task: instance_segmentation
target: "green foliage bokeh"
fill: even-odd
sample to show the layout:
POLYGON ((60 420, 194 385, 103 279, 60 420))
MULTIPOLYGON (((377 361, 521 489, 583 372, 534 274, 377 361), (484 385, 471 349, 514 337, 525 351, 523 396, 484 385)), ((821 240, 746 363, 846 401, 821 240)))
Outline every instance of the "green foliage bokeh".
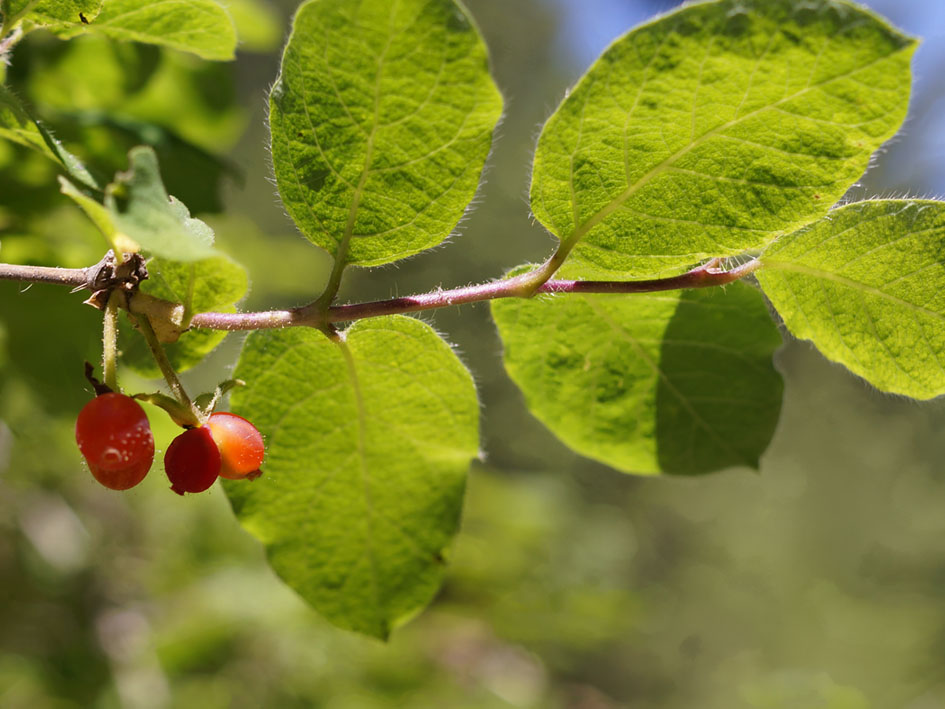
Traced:
MULTIPOLYGON (((114 706, 545 707, 822 707, 834 709, 945 704, 940 658, 945 630, 941 569, 945 483, 941 473, 943 410, 938 401, 924 408, 874 392, 797 341, 788 343, 775 360, 787 382, 784 413, 758 476, 736 471, 709 479, 644 481, 618 476, 574 455, 531 418, 503 374, 485 308, 449 309, 431 317, 475 372, 484 404, 483 445, 491 457, 472 469, 462 535, 452 553, 446 585, 431 610, 384 645, 329 627, 274 578, 254 540, 237 529, 221 492, 180 502, 170 494, 158 468, 138 490, 120 497, 96 487, 78 460, 70 426, 87 395, 79 365, 98 356, 97 314, 67 303, 68 293, 6 285, 0 304, 0 704, 16 707, 114 706), (38 323, 16 316, 42 312, 38 323)), ((468 2, 492 49, 498 83, 519 103, 509 114, 480 210, 450 247, 408 262, 395 272, 352 276, 342 295, 362 298, 427 287, 494 276, 504 265, 547 255, 550 241, 528 223, 522 206, 532 137, 568 83, 551 48, 560 17, 547 3, 524 2, 512 13, 504 2, 468 2)), ((273 55, 248 55, 213 76, 244 80, 237 92, 256 113, 231 157, 246 170, 246 188, 224 181, 227 219, 209 216, 219 247, 249 266, 254 287, 248 307, 292 305, 312 294, 326 280, 326 260, 290 232, 267 180, 261 95, 278 65, 273 55)), ((1 145, 0 156, 4 195, 0 257, 17 261, 82 267, 99 259, 103 243, 59 193, 53 171, 23 148, 1 145)), ((194 115, 174 115, 173 83, 163 83, 141 100, 158 126, 197 143, 194 115)), ((240 336, 231 336, 216 355, 186 376, 194 390, 206 390, 233 361, 240 336)), ((230 120, 237 91, 209 109, 207 125, 230 120)), ((200 87, 200 70, 175 55, 160 55, 200 87)), ((175 433, 161 413, 153 424, 162 451, 175 433)), ((202 147, 222 153, 233 141, 224 135, 202 147)), ((31 38, 17 50, 43 52, 43 37, 31 38)), ((38 95, 29 86, 17 84, 18 96, 38 95)))

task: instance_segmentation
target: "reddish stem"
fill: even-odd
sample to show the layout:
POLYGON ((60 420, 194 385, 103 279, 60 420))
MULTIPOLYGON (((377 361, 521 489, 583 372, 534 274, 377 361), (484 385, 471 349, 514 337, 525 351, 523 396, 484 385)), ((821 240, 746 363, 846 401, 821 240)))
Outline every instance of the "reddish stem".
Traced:
MULTIPOLYGON (((759 268, 761 263, 755 259, 730 270, 720 270, 718 258, 681 275, 658 279, 627 281, 548 280, 535 289, 533 272, 506 279, 470 286, 378 301, 332 306, 326 313, 317 308, 318 302, 292 309, 244 313, 205 312, 194 315, 190 327, 218 330, 244 330, 277 329, 296 326, 307 326, 329 329, 331 323, 346 322, 385 315, 409 313, 510 297, 530 297, 533 293, 560 294, 574 293, 629 294, 721 286, 743 278, 759 268)), ((100 265, 84 269, 66 269, 0 264, 0 279, 61 284, 89 288, 100 265)), ((160 316, 156 308, 173 304, 152 298, 137 303, 133 310, 160 316)))

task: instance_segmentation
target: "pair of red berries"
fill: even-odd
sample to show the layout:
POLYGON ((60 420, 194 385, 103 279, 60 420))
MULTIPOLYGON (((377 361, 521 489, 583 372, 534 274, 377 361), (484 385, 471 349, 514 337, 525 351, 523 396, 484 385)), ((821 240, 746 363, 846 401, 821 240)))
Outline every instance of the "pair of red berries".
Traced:
MULTIPOLYGON (((141 406, 131 397, 116 393, 107 393, 96 397, 82 409, 76 423, 76 442, 93 475, 102 485, 115 490, 128 489, 140 483, 150 469, 154 455, 154 441, 147 418, 141 406)), ((172 484, 171 489, 179 494, 201 492, 209 488, 218 476, 233 479, 253 479, 259 476, 264 454, 264 443, 261 435, 252 423, 232 413, 215 413, 210 416, 205 425, 186 430, 172 441, 165 454, 165 470, 172 484)))

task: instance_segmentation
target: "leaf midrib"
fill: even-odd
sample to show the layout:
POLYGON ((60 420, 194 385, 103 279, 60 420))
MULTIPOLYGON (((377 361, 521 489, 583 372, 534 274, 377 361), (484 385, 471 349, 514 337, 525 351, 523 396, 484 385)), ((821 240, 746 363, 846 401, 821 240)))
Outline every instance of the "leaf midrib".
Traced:
POLYGON ((698 413, 689 400, 675 385, 668 376, 640 343, 637 338, 620 323, 615 320, 590 297, 582 296, 590 308, 619 336, 626 340, 645 364, 650 368, 657 380, 661 381, 674 396, 696 424, 708 433, 721 448, 733 455, 746 466, 751 467, 755 465, 751 459, 738 450, 722 435, 717 431, 698 413))
MULTIPOLYGON (((382 77, 384 62, 393 42, 395 34, 389 26, 387 39, 384 47, 378 55, 377 62, 377 71, 374 89, 374 103, 371 129, 366 140, 364 165, 352 198, 351 204, 342 239, 335 254, 336 264, 346 264, 359 208, 367 182, 371 173, 371 165, 377 131, 380 126, 380 98, 382 77)), ((388 22, 392 25, 397 3, 391 1, 391 14, 388 22)))
POLYGON ((832 272, 792 262, 763 260, 763 270, 783 271, 795 273, 832 282, 859 292, 871 295, 899 306, 930 317, 945 322, 945 314, 941 313, 911 302, 875 287, 832 272))
MULTIPOLYGON (((366 455, 366 436, 367 414, 354 357, 346 341, 341 341, 336 343, 342 354, 346 364, 357 408, 358 420, 358 456, 367 530, 365 541, 365 548, 369 561, 374 592, 375 607, 379 612, 382 608, 379 573, 373 545, 374 527, 374 512, 369 483, 370 478, 366 455)), ((386 622, 382 616, 376 618, 382 635, 387 635, 387 630, 386 622)))

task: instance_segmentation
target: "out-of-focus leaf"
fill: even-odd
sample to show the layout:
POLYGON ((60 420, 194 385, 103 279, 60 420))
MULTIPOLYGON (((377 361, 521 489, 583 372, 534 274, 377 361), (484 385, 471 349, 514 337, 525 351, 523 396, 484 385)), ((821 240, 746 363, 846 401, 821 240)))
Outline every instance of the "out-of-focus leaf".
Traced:
POLYGON ((134 41, 165 46, 170 48, 195 54, 205 59, 218 60, 228 60, 233 58, 236 45, 236 31, 230 16, 220 5, 212 0, 108 0, 94 21, 59 33, 67 38, 84 31, 95 32, 117 40, 134 41))
POLYGON ((39 122, 32 118, 26 108, 5 86, 0 85, 0 136, 39 151, 62 165, 67 173, 89 187, 97 188, 97 182, 77 158, 66 150, 39 122))
POLYGON ((148 83, 161 64, 162 54, 158 47, 138 43, 113 41, 101 36, 88 35, 77 37, 69 42, 25 47, 22 59, 18 54, 17 61, 26 63, 21 78, 31 100, 43 109, 46 116, 52 109, 61 112, 105 110, 120 111, 124 102, 148 83))
POLYGON ((109 245, 114 245, 118 232, 113 219, 107 208, 97 200, 75 186, 65 178, 59 177, 61 192, 73 200, 86 214, 92 222, 104 236, 109 245))
POLYGON ((135 146, 148 145, 154 149, 161 167, 161 175, 167 191, 182 201, 194 213, 219 212, 223 208, 220 192, 225 176, 240 182, 242 178, 233 165, 157 125, 96 112, 57 116, 52 123, 63 142, 74 148, 88 164, 94 165, 100 174, 113 174, 127 167, 128 153, 135 146))
POLYGON ((237 29, 239 49, 257 52, 267 52, 275 50, 280 45, 283 35, 283 29, 281 19, 274 10, 273 6, 264 0, 220 0, 229 13, 237 29))
POLYGON ((37 27, 47 27, 54 30, 75 27, 81 28, 99 15, 103 5, 103 0, 0 0, 0 12, 3 16, 4 26, 11 27, 22 21, 27 30, 37 27))
POLYGON ((812 341, 827 358, 841 363, 879 389, 926 400, 945 392, 945 203, 921 200, 881 200, 851 204, 833 211, 829 216, 795 233, 779 239, 764 252, 758 280, 793 335, 812 341))
POLYGON ((467 13, 450 0, 364 0, 355 4, 344 0, 306 1, 296 15, 280 73, 269 99, 273 160, 278 186, 288 211, 305 236, 345 264, 374 265, 391 262, 440 244, 455 227, 475 193, 503 102, 490 76, 486 49, 467 13))
POLYGON ((129 97, 121 107, 121 114, 166 127, 184 139, 210 151, 218 151, 231 147, 243 132, 247 121, 247 113, 239 104, 234 78, 234 67, 230 64, 202 62, 195 57, 175 52, 164 52, 159 67, 145 87, 129 97))
MULTIPOLYGON (((115 41, 89 34, 65 43, 26 43, 18 47, 17 61, 12 68, 15 81, 47 118, 67 118, 78 115, 87 125, 101 124, 108 120, 116 125, 155 124, 211 152, 219 152, 231 146, 245 127, 246 113, 237 103, 232 64, 204 62, 193 56, 146 45, 115 41)), ((75 139, 95 153, 106 152, 109 146, 106 138, 80 136, 75 139)), ((149 138, 138 142, 153 143, 149 138)))
POLYGON ((443 578, 445 551, 457 530, 467 470, 478 449, 478 404, 471 376, 446 343, 425 323, 399 315, 362 321, 349 328, 340 345, 309 329, 253 332, 247 339, 234 375, 248 383, 231 394, 233 411, 252 420, 267 439, 263 478, 223 484, 242 525, 265 544, 270 563, 283 580, 329 620, 340 626, 382 638, 428 603, 443 578))
POLYGON ((492 301, 492 309, 505 347, 504 361, 510 376, 522 390, 532 413, 575 451, 629 473, 702 474, 738 464, 756 468, 760 457, 770 442, 780 411, 782 382, 770 359, 782 340, 758 291, 738 282, 723 290, 711 289, 652 295, 571 295, 550 299, 492 301))
POLYGON ((530 202, 537 219, 569 247, 572 271, 587 277, 637 277, 669 273, 712 256, 732 255, 763 246, 776 236, 822 216, 864 171, 873 152, 896 133, 907 112, 910 88, 910 59, 917 44, 870 12, 844 0, 725 0, 692 4, 634 30, 613 44, 584 76, 543 129, 536 152, 530 202))
POLYGON ((56 185, 60 164, 49 160, 47 155, 13 142, 0 139, 0 183, 3 187, 0 203, 0 231, 11 233, 28 233, 30 229, 29 220, 49 214, 63 202, 56 185))

